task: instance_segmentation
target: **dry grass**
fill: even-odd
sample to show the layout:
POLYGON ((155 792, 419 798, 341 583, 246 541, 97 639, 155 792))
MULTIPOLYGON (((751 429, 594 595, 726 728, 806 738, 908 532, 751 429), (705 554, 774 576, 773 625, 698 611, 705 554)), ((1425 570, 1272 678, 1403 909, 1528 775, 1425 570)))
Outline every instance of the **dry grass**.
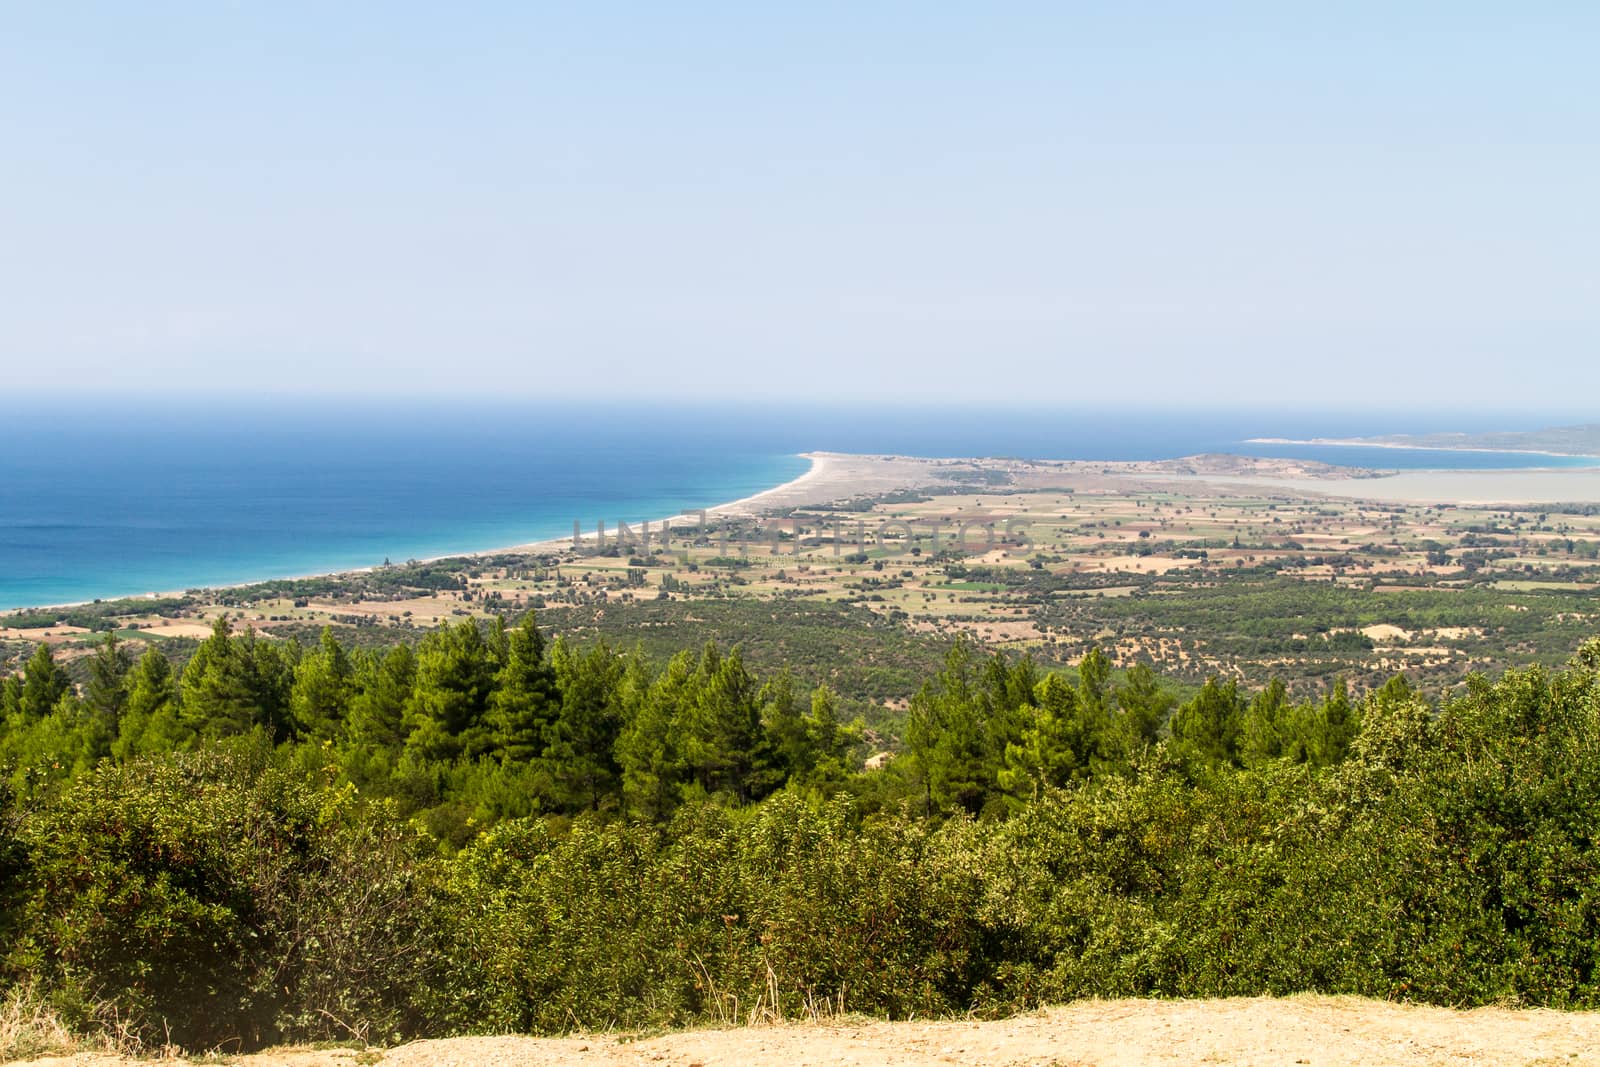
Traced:
POLYGON ((0 1064, 46 1057, 162 1058, 171 1059, 181 1051, 171 1045, 151 1046, 140 1040, 115 1008, 108 1004, 97 1005, 92 1013, 95 1019, 88 1034, 73 1030, 33 983, 11 987, 0 999, 0 1064))
POLYGON ((17 986, 8 991, 0 1002, 0 1062, 31 1058, 43 1055, 67 1055, 79 1050, 82 1043, 61 1021, 42 996, 31 986, 17 986))
POLYGON ((719 989, 705 965, 697 958, 694 965, 698 983, 707 992, 713 1018, 712 1026, 721 1028, 770 1026, 793 1023, 818 1024, 838 1021, 846 1017, 845 994, 842 989, 832 996, 820 995, 811 990, 803 990, 793 1011, 786 1011, 785 998, 776 973, 767 965, 766 986, 751 1005, 742 1005, 735 994, 719 989))

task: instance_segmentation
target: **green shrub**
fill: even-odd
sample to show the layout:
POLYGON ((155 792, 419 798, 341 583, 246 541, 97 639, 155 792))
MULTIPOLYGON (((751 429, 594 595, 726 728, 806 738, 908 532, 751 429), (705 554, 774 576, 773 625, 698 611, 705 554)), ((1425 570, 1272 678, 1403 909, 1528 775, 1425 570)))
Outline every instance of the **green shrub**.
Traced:
POLYGON ((406 834, 344 792, 324 789, 268 766, 263 752, 237 747, 211 749, 195 757, 101 766, 24 825, 31 864, 10 963, 17 970, 46 978, 65 1016, 83 1025, 113 1011, 120 1027, 145 1042, 203 1048, 231 1042, 251 1046, 292 1037, 388 1036, 405 1028, 425 894, 419 890, 406 834))
POLYGON ((898 816, 859 826, 844 800, 819 809, 786 792, 752 813, 735 813, 705 803, 683 811, 669 829, 581 820, 558 842, 536 822, 503 823, 451 860, 444 922, 453 933, 451 973, 440 1014, 457 1026, 548 1031, 737 1021, 751 1014, 795 1016, 825 1001, 899 1017, 960 1010, 985 965, 987 944, 974 915, 982 890, 978 830, 965 820, 939 827, 898 816))
MULTIPOLYGON (((824 694, 807 714, 785 685, 758 689, 733 657, 678 660, 668 686, 642 664, 595 654, 593 678, 565 659, 563 703, 524 702, 527 747, 450 760, 416 759, 402 747, 409 667, 361 661, 362 729, 341 739, 199 741, 196 752, 74 771, 19 765, 19 803, 0 795, 0 934, 12 1002, 83 1027, 114 1020, 136 1039, 191 1047, 350 1037, 377 1040, 464 1030, 634 1029, 803 1015, 824 1005, 892 1017, 1009 1011, 1086 996, 1219 996, 1316 991, 1450 1003, 1522 1002, 1565 1007, 1600 1006, 1600 644, 1562 671, 1526 670, 1472 683, 1438 707, 1397 679, 1354 708, 1341 687, 1315 708, 1208 685, 1162 741, 1156 735, 1160 692, 1142 684, 1115 689, 1087 658, 1071 691, 1021 665, 956 658, 913 708, 906 770, 853 777, 827 801, 815 767, 842 764, 841 731, 824 694), (540 815, 563 781, 616 779, 605 753, 616 730, 653 717, 649 763, 624 763, 671 778, 657 821, 624 817, 597 796, 540 815), (951 781, 985 798, 999 752, 1022 769, 1070 765, 1075 772, 1030 775, 1007 801, 946 818, 930 800, 951 781), (1081 758, 1071 733, 1048 729, 1050 708, 1059 723, 1144 715, 1113 761, 1081 758), (759 788, 713 792, 727 758, 747 758, 762 735, 759 788), (538 717, 560 744, 532 747, 538 717), (1031 732, 1030 750, 999 743, 1031 732)), ((13 736, 49 739, 38 724, 80 713, 68 696, 13 736)))

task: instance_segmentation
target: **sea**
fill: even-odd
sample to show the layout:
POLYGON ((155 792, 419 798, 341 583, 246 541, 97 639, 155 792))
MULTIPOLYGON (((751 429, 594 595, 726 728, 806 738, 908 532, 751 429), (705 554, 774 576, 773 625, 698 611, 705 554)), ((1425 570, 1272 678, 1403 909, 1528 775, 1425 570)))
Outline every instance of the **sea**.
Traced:
POLYGON ((184 397, 170 400, 12 398, 0 420, 0 609, 59 604, 319 573, 496 548, 571 534, 574 525, 634 523, 739 499, 788 481, 808 469, 799 452, 818 450, 945 457, 988 456, 1102 460, 1164 459, 1205 452, 1302 458, 1385 469, 1502 469, 1600 465, 1599 459, 1507 453, 1248 443, 1250 438, 1323 438, 1445 431, 1530 430, 1582 419, 1480 414, 1391 415, 1289 412, 1202 412, 771 405, 574 406, 531 401, 494 403, 184 397))

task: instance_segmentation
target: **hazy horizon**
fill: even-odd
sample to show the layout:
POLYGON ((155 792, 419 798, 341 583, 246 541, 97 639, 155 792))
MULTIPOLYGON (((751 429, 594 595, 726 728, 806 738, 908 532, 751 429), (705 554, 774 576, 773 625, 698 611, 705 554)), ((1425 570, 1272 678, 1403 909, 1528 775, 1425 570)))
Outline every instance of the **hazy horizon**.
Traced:
POLYGON ((497 2, 449 12, 414 4, 129 7, 95 3, 11 8, 0 14, 0 110, 9 195, 0 206, 0 362, 9 395, 64 393, 543 398, 981 406, 1383 410, 1550 411, 1600 387, 1600 213, 1589 185, 1600 168, 1600 72, 1591 61, 1600 11, 1555 3, 1508 13, 1450 5, 1353 5, 1316 11, 1243 4, 1141 9, 1009 4, 972 11, 907 3, 777 10, 715 5, 544 10, 497 2))
POLYGON ((941 417, 976 419, 1009 416, 1060 419, 1082 418, 1196 416, 1224 421, 1259 419, 1279 425, 1297 419, 1351 423, 1365 434, 1521 431, 1600 425, 1600 412, 1571 406, 1441 403, 1422 396, 1414 403, 1278 404, 1267 398, 1255 403, 1206 403, 1202 409, 1177 397, 1125 404, 1112 397, 1106 401, 919 397, 884 396, 826 397, 760 395, 659 398, 639 395, 449 392, 274 391, 239 388, 129 388, 117 391, 60 387, 7 389, 7 396, 20 406, 6 417, 49 419, 65 413, 160 414, 227 417, 230 413, 336 415, 340 412, 463 415, 478 411, 504 414, 583 413, 647 417, 662 412, 757 419, 766 415, 868 416, 877 413, 893 418, 941 417))

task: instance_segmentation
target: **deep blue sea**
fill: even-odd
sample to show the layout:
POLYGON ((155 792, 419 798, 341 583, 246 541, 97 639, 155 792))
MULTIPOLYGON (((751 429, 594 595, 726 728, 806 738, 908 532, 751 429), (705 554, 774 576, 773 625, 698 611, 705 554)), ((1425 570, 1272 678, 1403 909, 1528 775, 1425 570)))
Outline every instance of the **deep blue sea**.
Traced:
POLYGON ((928 456, 1014 456, 1111 460, 1171 458, 1201 452, 1288 456, 1383 468, 1493 468, 1596 464, 1600 461, 1516 454, 1245 444, 1248 437, 1333 437, 1456 430, 1532 429, 1581 419, 1242 413, 1191 414, 783 408, 754 406, 583 409, 549 404, 190 400, 180 403, 41 400, 17 404, 0 419, 0 608, 60 603, 320 572, 485 549, 570 534, 574 521, 637 522, 750 495, 803 473, 802 451, 890 452, 928 456))

